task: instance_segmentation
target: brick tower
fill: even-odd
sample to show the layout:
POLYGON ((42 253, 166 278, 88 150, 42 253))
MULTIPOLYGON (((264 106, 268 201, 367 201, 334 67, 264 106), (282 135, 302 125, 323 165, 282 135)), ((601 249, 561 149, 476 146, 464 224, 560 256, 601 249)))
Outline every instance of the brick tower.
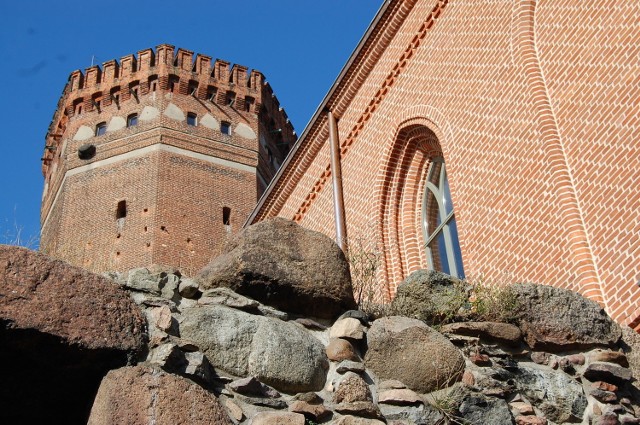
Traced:
POLYGON ((78 70, 71 73, 47 133, 42 169, 45 181, 41 213, 41 251, 94 271, 122 270, 155 264, 177 266, 188 272, 197 270, 218 254, 228 235, 240 228, 278 168, 295 139, 295 132, 264 77, 260 72, 201 55, 168 45, 160 45, 128 56, 86 69, 84 74, 78 70))

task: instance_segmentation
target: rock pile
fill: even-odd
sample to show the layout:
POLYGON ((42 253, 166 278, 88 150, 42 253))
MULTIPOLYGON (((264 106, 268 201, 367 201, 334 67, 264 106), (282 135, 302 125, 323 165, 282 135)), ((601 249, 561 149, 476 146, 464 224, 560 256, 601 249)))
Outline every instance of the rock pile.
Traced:
MULTIPOLYGON (((464 284, 445 275, 423 271, 409 279, 392 315, 375 319, 351 307, 354 302, 342 293, 350 286, 345 258, 324 247, 333 260, 312 255, 311 265, 298 265, 311 255, 298 244, 312 240, 319 246, 332 246, 318 235, 280 220, 264 224, 268 235, 278 229, 280 253, 271 259, 262 257, 271 241, 240 235, 232 252, 191 280, 174 269, 157 267, 110 274, 116 284, 24 250, 0 249, 0 316, 3 326, 2 356, 22 346, 19 329, 30 329, 48 336, 36 340, 19 354, 36 358, 47 337, 92 349, 111 340, 116 362, 102 367, 100 389, 95 382, 88 405, 66 422, 100 424, 304 424, 368 425, 449 424, 640 424, 640 401, 628 361, 637 359, 632 344, 620 344, 620 328, 595 304, 567 291, 531 284, 513 286, 513 298, 519 307, 507 322, 477 320, 443 324, 453 316, 448 312, 469 307, 469 292, 464 284), (49 298, 54 301, 35 303, 52 320, 20 318, 12 306, 49 298), (88 326, 86 336, 71 325, 78 319, 61 314, 75 305, 83 323, 91 323, 91 309, 105 322, 88 326), (59 283, 50 289, 66 294, 70 301, 43 294, 53 275, 59 283), (85 289, 87 295, 64 292, 69 283, 85 289), (58 267, 73 270, 73 280, 52 272, 58 267), (337 308, 321 305, 336 297, 337 308), (140 310, 148 325, 144 334, 140 310), (254 291, 245 289, 255 284, 262 289, 254 291), (279 265, 263 265, 276 258, 279 265), (298 268, 290 274, 283 271, 289 267, 298 268), (128 353, 124 361, 116 352, 128 353), (324 276, 332 283, 326 289, 324 276), (245 249, 259 254, 245 255, 245 249), (432 277, 438 282, 429 288, 432 277)), ((24 403, 0 411, 2 422, 16 422, 24 403)), ((14 390, 27 400, 36 389, 16 378, 14 390)))

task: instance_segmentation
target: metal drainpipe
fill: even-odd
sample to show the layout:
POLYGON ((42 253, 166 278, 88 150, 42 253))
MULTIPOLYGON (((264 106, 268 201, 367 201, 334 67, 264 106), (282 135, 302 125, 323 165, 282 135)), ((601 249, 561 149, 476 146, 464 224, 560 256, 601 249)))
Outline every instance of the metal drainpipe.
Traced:
POLYGON ((334 211, 336 232, 336 241, 345 254, 347 254, 348 245, 347 244, 347 236, 343 194, 341 169, 340 150, 340 146, 337 123, 336 119, 332 111, 328 111, 329 130, 331 150, 331 168, 333 192, 334 211))

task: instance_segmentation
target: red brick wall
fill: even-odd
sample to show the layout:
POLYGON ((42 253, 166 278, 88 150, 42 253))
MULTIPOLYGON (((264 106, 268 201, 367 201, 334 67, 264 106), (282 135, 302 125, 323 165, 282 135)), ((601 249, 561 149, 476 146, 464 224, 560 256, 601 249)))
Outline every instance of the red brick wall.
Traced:
MULTIPOLYGON (((366 53, 342 81, 328 105, 340 118, 344 192, 349 238, 368 238, 370 246, 380 250, 383 261, 379 275, 380 295, 390 298, 399 282, 411 272, 426 265, 419 222, 422 194, 432 145, 441 147, 447 166, 467 277, 501 282, 534 281, 572 289, 602 303, 617 321, 631 324, 639 315, 640 288, 636 284, 640 276, 638 170, 640 166, 637 139, 640 112, 637 107, 640 44, 636 36, 640 19, 640 3, 630 1, 618 6, 588 1, 393 1, 364 46, 366 53)), ((280 181, 265 199, 257 218, 278 215, 294 219, 311 228, 334 235, 326 118, 321 116, 310 128, 280 181)))

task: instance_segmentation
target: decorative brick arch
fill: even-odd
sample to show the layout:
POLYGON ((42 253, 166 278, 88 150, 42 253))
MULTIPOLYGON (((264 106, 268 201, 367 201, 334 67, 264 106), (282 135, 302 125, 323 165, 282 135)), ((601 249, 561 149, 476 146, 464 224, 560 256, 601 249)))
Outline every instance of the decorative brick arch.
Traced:
MULTIPOLYGON (((446 139, 445 134, 433 120, 424 117, 428 114, 433 116, 435 109, 423 105, 409 108, 402 117, 383 154, 375 188, 376 199, 374 204, 379 246, 383 247, 378 282, 384 282, 380 295, 389 301, 395 293, 397 284, 414 271, 426 266, 426 255, 422 246, 421 215, 422 196, 429 167, 434 157, 447 157, 442 141, 446 139)), ((447 125, 447 134, 452 135, 447 125)))

